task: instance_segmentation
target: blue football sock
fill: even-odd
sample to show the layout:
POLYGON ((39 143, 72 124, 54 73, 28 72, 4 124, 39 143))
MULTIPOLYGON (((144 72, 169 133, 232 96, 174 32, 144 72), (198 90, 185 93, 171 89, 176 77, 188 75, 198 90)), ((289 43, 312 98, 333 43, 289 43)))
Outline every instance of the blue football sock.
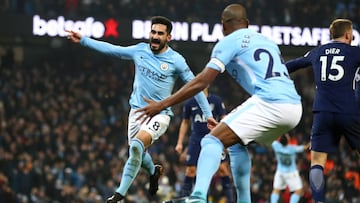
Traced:
POLYGON ((230 158, 230 162, 231 170, 236 190, 237 198, 237 202, 245 203, 246 202, 251 202, 250 182, 251 160, 249 156, 248 151, 246 147, 239 144, 236 144, 229 147, 228 150, 230 158))
POLYGON ((131 142, 129 150, 129 157, 125 164, 124 168, 120 185, 116 190, 116 192, 124 196, 125 196, 130 186, 138 173, 141 166, 142 161, 142 157, 144 150, 144 146, 142 142, 138 139, 134 138, 131 142))
POLYGON ((182 197, 189 196, 191 193, 194 182, 195 181, 195 177, 193 177, 185 176, 183 184, 181 189, 180 196, 182 197))
POLYGON ((324 174, 324 170, 322 166, 318 165, 315 165, 311 167, 309 177, 312 194, 313 198, 315 203, 324 202, 325 202, 325 187, 324 174))
POLYGON ((148 173, 149 175, 153 175, 155 171, 154 163, 153 162, 152 158, 148 152, 146 151, 145 151, 142 156, 142 162, 141 167, 145 169, 148 173))
POLYGON ((229 176, 224 176, 220 178, 222 179, 221 180, 223 191, 223 192, 225 195, 228 201, 226 202, 231 203, 235 203, 235 198, 233 189, 230 178, 229 176))
POLYGON ((300 200, 300 196, 298 194, 294 193, 290 196, 290 200, 289 203, 298 203, 300 200))
POLYGON ((275 193, 271 193, 270 199, 270 203, 278 203, 279 198, 279 194, 275 193))
POLYGON ((197 196, 203 199, 207 199, 207 194, 209 187, 211 181, 213 176, 219 168, 221 160, 222 152, 224 147, 220 140, 214 136, 209 134, 202 139, 201 144, 201 150, 198 161, 196 174, 197 174, 194 190, 191 195, 197 196))

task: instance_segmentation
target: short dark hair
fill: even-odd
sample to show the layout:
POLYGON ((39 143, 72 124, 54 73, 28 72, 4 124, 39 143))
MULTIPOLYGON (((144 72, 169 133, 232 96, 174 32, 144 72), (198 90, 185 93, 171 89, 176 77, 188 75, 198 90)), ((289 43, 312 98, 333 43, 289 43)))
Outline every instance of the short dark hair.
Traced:
POLYGON ((171 21, 167 18, 163 16, 155 16, 151 18, 151 25, 156 24, 162 24, 166 26, 167 27, 166 30, 168 34, 170 34, 172 30, 172 25, 171 21))
POLYGON ((286 146, 288 143, 288 139, 286 135, 285 134, 280 137, 279 142, 284 146, 286 146))
POLYGON ((335 19, 330 25, 329 30, 331 38, 331 39, 335 39, 344 36, 345 33, 350 29, 352 29, 352 21, 348 19, 335 19))

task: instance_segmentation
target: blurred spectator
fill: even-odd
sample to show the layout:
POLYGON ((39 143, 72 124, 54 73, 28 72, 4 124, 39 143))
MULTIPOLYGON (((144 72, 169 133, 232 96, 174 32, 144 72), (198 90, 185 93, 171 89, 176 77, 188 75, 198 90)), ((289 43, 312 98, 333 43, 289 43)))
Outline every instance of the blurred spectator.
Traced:
POLYGON ((8 47, 6 50, 5 54, 1 57, 0 64, 3 66, 8 67, 12 67, 14 64, 15 59, 14 58, 14 52, 12 48, 8 47))
POLYGON ((162 0, 156 1, 152 0, 148 1, 132 0, 109 1, 89 0, 49 0, 45 1, 33 0, 29 1, 21 0, 12 0, 14 1, 3 0, 0 5, 0 12, 5 13, 13 13, 29 15, 38 14, 48 17, 52 17, 62 15, 69 17, 78 17, 92 16, 103 17, 126 18, 141 18, 145 19, 153 15, 164 15, 174 20, 187 21, 191 22, 195 21, 214 22, 219 21, 217 17, 225 6, 231 3, 242 3, 248 8, 249 14, 249 18, 254 20, 253 24, 264 25, 274 24, 281 25, 315 26, 328 26, 328 21, 337 18, 350 18, 354 23, 359 22, 360 2, 356 0, 319 0, 315 2, 304 0, 275 0, 271 1, 259 0, 243 0, 239 1, 231 0, 227 1, 215 0, 209 2, 203 0, 190 2, 178 0, 168 1, 162 0))

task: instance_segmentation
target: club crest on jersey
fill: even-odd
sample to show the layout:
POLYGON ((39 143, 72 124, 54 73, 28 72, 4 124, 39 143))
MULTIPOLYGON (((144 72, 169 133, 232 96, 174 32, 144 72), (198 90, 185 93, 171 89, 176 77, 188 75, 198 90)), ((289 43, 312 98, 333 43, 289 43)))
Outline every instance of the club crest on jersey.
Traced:
POLYGON ((165 71, 168 70, 168 64, 166 63, 162 63, 160 66, 161 70, 165 71))

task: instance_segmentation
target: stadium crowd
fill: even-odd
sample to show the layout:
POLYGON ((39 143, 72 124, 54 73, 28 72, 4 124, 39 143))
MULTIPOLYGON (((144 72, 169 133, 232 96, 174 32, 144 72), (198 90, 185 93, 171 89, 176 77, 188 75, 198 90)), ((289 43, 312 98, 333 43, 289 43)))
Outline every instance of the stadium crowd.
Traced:
MULTIPOLYGON (((11 48, 1 56, 0 65, 0 203, 63 203, 93 203, 102 202, 113 193, 114 188, 120 181, 122 168, 127 158, 127 120, 129 107, 128 103, 132 82, 132 64, 128 62, 120 62, 86 52, 79 54, 79 50, 72 49, 60 54, 50 54, 30 63, 16 63, 11 48)), ((216 0, 210 3, 206 1, 136 1, 122 0, 117 1, 81 0, 49 0, 45 1, 3 0, 0 6, 0 12, 5 13, 32 14, 37 13, 49 16, 64 15, 81 17, 89 15, 136 18, 159 14, 175 19, 191 21, 206 20, 218 21, 219 12, 231 1, 216 0)), ((242 0, 249 8, 249 18, 255 20, 254 24, 316 25, 327 27, 331 17, 346 17, 352 19, 355 25, 360 23, 360 2, 355 0, 339 1, 330 1, 320 0, 316 2, 309 1, 279 0, 274 1, 256 0, 242 0), (323 18, 317 16, 329 16, 323 18)), ((165 174, 160 181, 160 189, 156 198, 150 198, 147 193, 148 177, 142 170, 129 191, 128 202, 142 203, 155 202, 177 196, 184 174, 184 166, 174 149, 181 120, 180 106, 174 106, 175 115, 167 132, 160 141, 149 149, 155 162, 161 162, 165 167, 165 174)), ((327 202, 360 202, 360 161, 342 139, 340 153, 331 156, 326 166, 327 186, 327 202)), ((269 200, 276 163, 271 147, 253 144, 249 148, 253 162, 251 182, 252 202, 261 203, 269 200)), ((311 109, 314 91, 311 72, 304 71, 293 75, 296 85, 303 99, 304 113, 301 123, 291 134, 293 143, 302 144, 308 142, 312 119, 311 109)), ((227 106, 234 106, 242 101, 232 101, 240 94, 244 99, 248 96, 236 87, 226 75, 218 78, 211 91, 221 96, 227 106), (220 89, 225 86, 230 90, 225 92, 220 89)), ((308 184, 309 162, 309 155, 305 153, 298 157, 298 166, 304 183, 305 193, 300 202, 311 203, 311 196, 308 184)), ((215 177, 210 193, 212 202, 226 202, 215 177)), ((282 201, 287 202, 290 194, 284 193, 282 201)))
POLYGON ((170 1, 162 0, 156 1, 152 0, 148 1, 136 0, 107 0, 103 1, 99 0, 49 0, 45 1, 35 0, 2 0, 0 7, 0 12, 5 13, 19 13, 29 15, 38 14, 49 17, 64 15, 70 17, 82 17, 89 16, 123 18, 146 18, 155 15, 163 15, 175 20, 198 21, 219 21, 218 17, 222 9, 227 5, 231 3, 243 3, 248 8, 249 14, 249 19, 253 19, 251 23, 259 25, 271 24, 284 25, 313 26, 323 26, 327 27, 331 19, 325 17, 342 17, 351 19, 357 26, 360 22, 360 2, 356 0, 319 0, 315 2, 304 0, 274 0, 270 1, 262 0, 216 0, 209 2, 205 0, 193 1, 188 1, 176 0, 170 1), (325 16, 320 18, 318 16, 325 16))

